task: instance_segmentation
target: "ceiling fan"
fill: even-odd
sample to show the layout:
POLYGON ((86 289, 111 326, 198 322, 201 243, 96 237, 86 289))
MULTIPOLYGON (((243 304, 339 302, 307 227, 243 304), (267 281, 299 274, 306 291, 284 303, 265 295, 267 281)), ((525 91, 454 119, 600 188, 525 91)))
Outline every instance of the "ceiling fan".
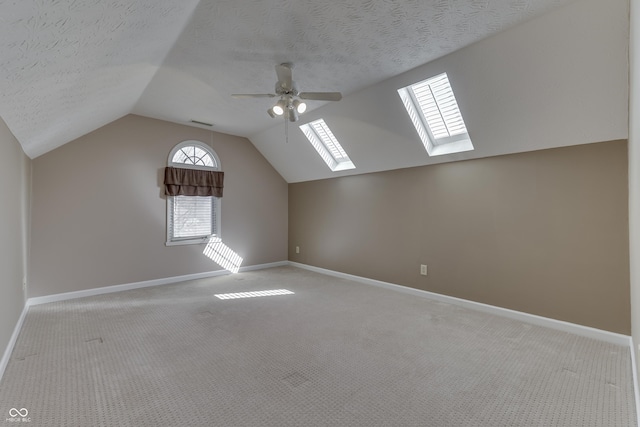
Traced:
POLYGON ((278 97, 280 98, 275 105, 268 109, 267 112, 273 119, 277 116, 282 116, 286 114, 285 119, 294 122, 298 120, 298 114, 302 114, 306 109, 306 103, 301 100, 339 101, 342 97, 341 92, 299 92, 296 84, 292 79, 292 72, 293 64, 289 63, 283 63, 275 67, 278 80, 275 85, 275 94, 232 94, 231 96, 235 98, 269 98, 278 97))

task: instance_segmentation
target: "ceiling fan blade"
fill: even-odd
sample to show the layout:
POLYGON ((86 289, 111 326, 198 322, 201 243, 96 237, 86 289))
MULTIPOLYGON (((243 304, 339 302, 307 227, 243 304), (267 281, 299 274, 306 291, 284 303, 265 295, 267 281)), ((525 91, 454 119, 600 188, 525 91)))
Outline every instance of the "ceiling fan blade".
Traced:
POLYGON ((302 92, 298 94, 301 99, 318 100, 334 101, 338 101, 342 99, 342 96, 340 92, 302 92))
POLYGON ((285 89, 292 89, 292 70, 291 72, 292 65, 289 63, 283 63, 276 66, 276 72, 280 86, 285 89))
POLYGON ((232 94, 231 96, 234 98, 240 98, 238 99, 247 98, 272 98, 278 96, 274 94, 232 94))

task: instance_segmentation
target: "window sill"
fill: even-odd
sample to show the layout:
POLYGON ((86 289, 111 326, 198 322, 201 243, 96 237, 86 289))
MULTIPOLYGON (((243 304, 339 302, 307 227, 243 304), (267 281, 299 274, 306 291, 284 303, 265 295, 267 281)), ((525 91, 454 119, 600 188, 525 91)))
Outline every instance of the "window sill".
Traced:
POLYGON ((199 238, 179 240, 171 241, 167 241, 165 242, 165 246, 171 246, 192 245, 196 245, 198 244, 203 245, 207 244, 211 236, 205 236, 203 237, 199 237, 199 238))

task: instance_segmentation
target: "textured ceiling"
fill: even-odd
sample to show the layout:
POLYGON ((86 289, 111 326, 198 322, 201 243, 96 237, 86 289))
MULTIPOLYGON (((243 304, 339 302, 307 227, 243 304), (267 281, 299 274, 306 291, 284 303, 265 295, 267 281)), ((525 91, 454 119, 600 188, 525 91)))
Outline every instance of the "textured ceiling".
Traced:
MULTIPOLYGON (((232 99, 229 95, 236 92, 272 92, 275 81, 274 65, 287 61, 295 63, 294 77, 302 91, 339 91, 347 95, 419 66, 497 32, 540 15, 570 0, 349 0, 338 2, 311 0, 271 0, 258 2, 251 0, 0 0, 0 114, 30 157, 36 157, 129 113, 184 123, 192 119, 213 123, 213 130, 249 137, 275 125, 265 112, 270 103, 266 99, 246 100, 232 99)), ((323 104, 318 101, 309 103, 312 110, 323 104)))
POLYGON ((35 157, 129 113, 152 78, 192 13, 197 1, 149 0, 18 0, 0 2, 0 114, 19 141, 28 155, 35 157))
MULTIPOLYGON (((294 62, 293 76, 301 91, 338 91, 349 94, 416 67, 494 33, 542 13, 566 1, 562 0, 407 0, 402 1, 378 0, 321 1, 315 0, 274 0, 257 2, 250 0, 200 1, 191 21, 176 43, 159 71, 134 109, 139 114, 168 120, 185 122, 194 119, 214 124, 216 130, 237 135, 248 136, 274 124, 265 112, 273 101, 265 100, 230 99, 230 93, 273 93, 276 78, 274 65, 284 62, 294 62)), ((309 102, 312 109, 323 103, 309 102)))

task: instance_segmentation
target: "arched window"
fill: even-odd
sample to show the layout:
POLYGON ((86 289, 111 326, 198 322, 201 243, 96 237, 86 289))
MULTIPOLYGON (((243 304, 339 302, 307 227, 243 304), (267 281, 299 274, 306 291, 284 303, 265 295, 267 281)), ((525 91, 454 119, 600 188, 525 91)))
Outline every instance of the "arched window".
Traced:
MULTIPOLYGON (((191 196, 178 195, 174 196, 167 196, 167 245, 205 243, 210 236, 220 236, 220 209, 221 199, 213 196, 191 196)), ((219 159, 214 151, 207 145, 201 142, 189 140, 180 143, 171 150, 168 160, 168 166, 183 169, 211 170, 220 171, 221 167, 219 159)))
POLYGON ((169 166, 184 167, 189 167, 199 169, 209 169, 220 170, 218 158, 214 151, 204 143, 197 141, 184 141, 173 148, 169 157, 169 166))

